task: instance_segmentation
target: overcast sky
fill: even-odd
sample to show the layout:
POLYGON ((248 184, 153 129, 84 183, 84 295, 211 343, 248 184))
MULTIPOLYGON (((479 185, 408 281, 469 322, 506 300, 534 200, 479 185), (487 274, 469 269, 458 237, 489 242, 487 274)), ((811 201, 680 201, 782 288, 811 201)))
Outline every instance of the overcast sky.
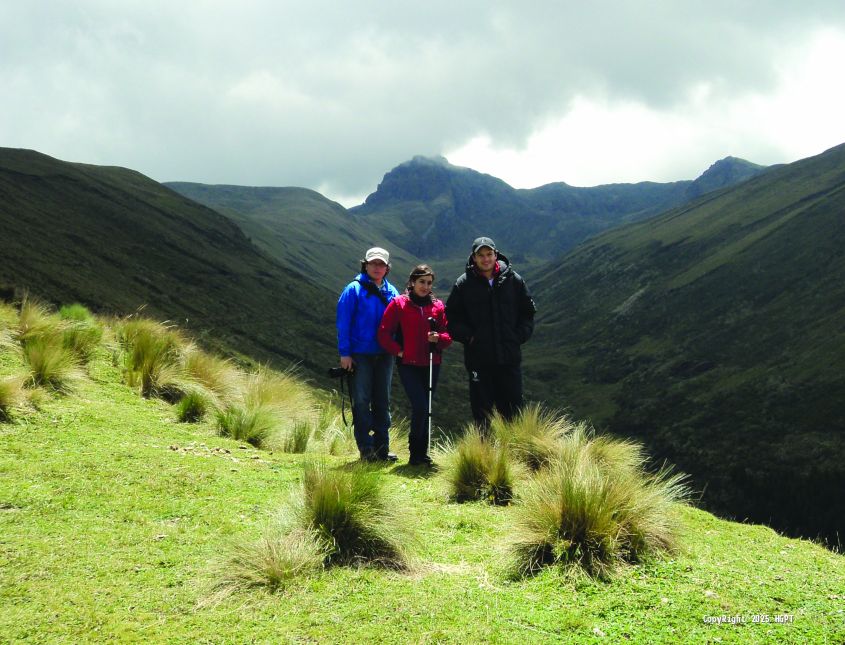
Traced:
POLYGON ((65 160, 131 167, 157 180, 310 187, 348 206, 361 202, 391 168, 417 154, 446 156, 451 162, 498 176, 518 188, 559 181, 581 186, 645 180, 693 179, 718 159, 732 154, 762 164, 794 161, 845 142, 845 2, 728 0, 647 2, 522 1, 332 2, 141 0, 0 0, 0 146, 31 148, 65 160))

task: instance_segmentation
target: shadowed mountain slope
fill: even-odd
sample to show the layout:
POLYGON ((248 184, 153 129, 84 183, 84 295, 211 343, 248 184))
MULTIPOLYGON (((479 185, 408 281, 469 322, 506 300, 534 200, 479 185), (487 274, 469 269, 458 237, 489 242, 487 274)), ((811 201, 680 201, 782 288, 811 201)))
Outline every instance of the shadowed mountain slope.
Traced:
POLYGON ((693 475, 709 507, 734 516, 768 522, 781 529, 833 538, 844 529, 845 499, 837 491, 845 490, 845 200, 845 144, 812 158, 772 169, 747 182, 649 220, 611 231, 586 242, 532 284, 541 311, 536 337, 526 349, 532 395, 568 407, 619 434, 643 438, 654 451, 693 475))
POLYGON ((495 177, 449 164, 444 158, 428 158, 419 156, 398 166, 385 175, 377 190, 369 196, 364 204, 350 210, 359 218, 373 223, 393 242, 422 257, 451 258, 466 256, 469 241, 483 233, 501 241, 512 259, 522 265, 548 259, 571 248, 592 235, 623 223, 648 217, 693 199, 705 192, 737 183, 762 170, 759 166, 734 158, 723 159, 695 182, 617 184, 587 188, 572 187, 564 183, 555 183, 532 189, 515 189, 495 177))
MULTIPOLYGON (((392 263, 399 275, 407 275, 418 259, 394 244, 367 222, 351 216, 345 208, 314 191, 302 188, 273 188, 172 182, 165 185, 190 199, 214 209, 236 222, 255 244, 282 265, 307 274, 334 292, 339 292, 349 281, 358 269, 358 264, 366 249, 373 246, 389 247, 392 263)), ((397 279, 395 273, 390 280, 397 279)))
POLYGON ((28 150, 0 149, 0 283, 7 291, 28 289, 34 294, 55 302, 80 301, 97 310, 127 314, 146 304, 148 316, 185 320, 196 330, 209 329, 233 347, 259 358, 302 362, 320 373, 329 360, 334 361, 333 293, 272 261, 249 242, 237 225, 220 214, 187 199, 136 172, 127 169, 68 163, 28 150))

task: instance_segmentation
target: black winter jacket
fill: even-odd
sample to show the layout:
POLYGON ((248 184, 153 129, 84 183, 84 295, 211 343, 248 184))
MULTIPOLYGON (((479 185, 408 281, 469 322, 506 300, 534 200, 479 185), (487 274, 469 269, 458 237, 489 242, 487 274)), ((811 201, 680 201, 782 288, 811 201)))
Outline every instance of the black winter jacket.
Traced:
POLYGON ((446 314, 448 321, 448 329, 453 339, 463 344, 465 365, 469 370, 501 365, 521 365, 521 345, 532 336, 536 307, 521 276, 512 270, 506 257, 499 253, 498 258, 499 270, 495 276, 492 288, 485 278, 477 273, 472 256, 468 260, 465 273, 458 277, 446 303, 446 314))

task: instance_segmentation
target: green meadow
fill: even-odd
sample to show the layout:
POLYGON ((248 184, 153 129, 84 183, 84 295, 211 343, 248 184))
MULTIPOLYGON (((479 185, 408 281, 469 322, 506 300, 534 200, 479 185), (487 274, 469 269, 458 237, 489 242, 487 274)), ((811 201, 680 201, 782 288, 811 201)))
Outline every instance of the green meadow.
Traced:
POLYGON ((179 422, 180 408, 172 396, 141 396, 143 384, 134 377, 120 321, 97 322, 103 332, 66 387, 34 384, 15 311, 4 305, 0 327, 0 383, 23 383, 13 395, 0 399, 0 583, 0 642, 427 642, 838 643, 845 640, 845 560, 813 542, 784 538, 769 528, 722 521, 690 504, 673 503, 670 513, 676 525, 674 547, 614 565, 606 576, 591 575, 576 563, 545 565, 529 576, 513 576, 513 547, 533 474, 515 464, 511 502, 497 505, 484 500, 457 503, 450 488, 456 451, 445 447, 435 454, 440 472, 409 467, 399 438, 400 462, 368 470, 384 489, 388 513, 402 525, 401 567, 363 559, 329 561, 272 584, 240 584, 233 556, 261 539, 302 487, 304 473, 317 462, 326 472, 355 473, 356 452, 329 396, 286 374, 286 402, 272 408, 277 424, 258 441, 223 436, 221 416, 206 412, 197 422, 179 422), (303 447, 286 440, 301 424, 287 422, 285 410, 312 429, 303 447))

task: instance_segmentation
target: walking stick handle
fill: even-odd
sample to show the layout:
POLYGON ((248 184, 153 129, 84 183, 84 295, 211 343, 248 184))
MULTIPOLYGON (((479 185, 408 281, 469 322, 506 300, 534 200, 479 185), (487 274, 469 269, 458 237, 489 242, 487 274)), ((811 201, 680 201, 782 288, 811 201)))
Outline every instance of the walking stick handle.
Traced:
MULTIPOLYGON (((428 320, 430 330, 431 334, 437 331, 437 322, 435 318, 433 317, 429 317, 428 320)), ((436 344, 430 342, 430 350, 434 351, 433 350, 433 346, 436 344)))

